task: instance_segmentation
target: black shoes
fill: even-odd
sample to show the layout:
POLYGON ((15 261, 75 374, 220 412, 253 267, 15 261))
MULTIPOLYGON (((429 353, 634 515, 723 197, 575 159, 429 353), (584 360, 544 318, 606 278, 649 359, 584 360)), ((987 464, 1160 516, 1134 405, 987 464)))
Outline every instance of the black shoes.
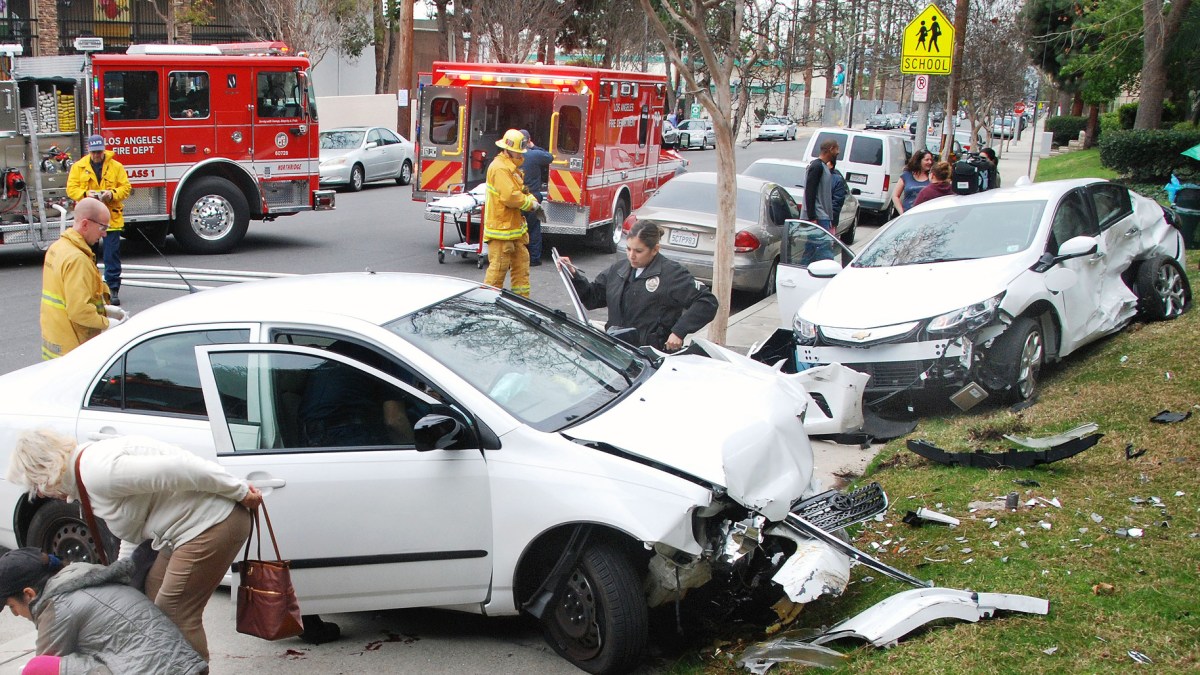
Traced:
POLYGON ((113 290, 111 293, 110 304, 114 306, 120 306, 121 304, 117 290, 113 290))
POLYGON ((318 615, 304 615, 302 618, 304 631, 299 637, 306 643, 316 645, 335 641, 339 639, 341 635, 339 626, 335 623, 323 621, 318 615))
POLYGON ((540 259, 536 260, 531 260, 529 264, 532 267, 534 267, 542 265, 542 263, 540 259))

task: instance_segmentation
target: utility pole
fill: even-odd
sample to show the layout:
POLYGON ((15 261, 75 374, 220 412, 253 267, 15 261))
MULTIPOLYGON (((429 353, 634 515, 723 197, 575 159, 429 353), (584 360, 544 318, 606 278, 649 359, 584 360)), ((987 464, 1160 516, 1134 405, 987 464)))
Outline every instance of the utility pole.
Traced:
MULTIPOLYGON (((969 0, 956 0, 954 21, 955 37, 953 63, 958 66, 952 70, 950 75, 948 109, 943 121, 943 129, 953 129, 957 116, 959 72, 962 67, 964 46, 965 45, 969 5, 969 0)), ((947 148, 952 148, 953 136, 951 135, 949 140, 943 135, 941 147, 943 156, 947 154, 947 148)), ((953 134, 953 130, 948 133, 953 134)))
POLYGON ((414 10, 415 0, 398 0, 400 4, 400 14, 397 35, 399 39, 398 50, 398 71, 397 84, 398 90, 407 92, 407 105, 398 108, 397 131, 406 138, 411 138, 411 111, 416 102, 414 88, 414 58, 413 54, 414 28, 414 10))

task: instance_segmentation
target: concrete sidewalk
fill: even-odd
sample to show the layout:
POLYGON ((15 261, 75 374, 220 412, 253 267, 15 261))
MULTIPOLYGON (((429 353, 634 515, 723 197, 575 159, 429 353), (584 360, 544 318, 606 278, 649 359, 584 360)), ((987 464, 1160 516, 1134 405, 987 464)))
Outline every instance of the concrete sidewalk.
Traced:
MULTIPOLYGON (((730 349, 744 354, 748 348, 767 339, 778 327, 791 327, 791 318, 780 318, 776 295, 772 295, 732 316, 727 331, 726 344, 730 349)), ((1037 126, 1039 134, 1032 133, 1029 128, 1024 131, 1020 140, 995 140, 994 148, 999 155, 998 168, 1001 178, 1001 186, 1013 186, 1022 176, 1035 176, 1039 157, 1034 151, 1031 170, 1030 152, 1036 138, 1043 129, 1043 120, 1039 119, 1037 126)), ((853 248, 858 251, 870 238, 861 236, 867 233, 860 227, 859 241, 853 248)))

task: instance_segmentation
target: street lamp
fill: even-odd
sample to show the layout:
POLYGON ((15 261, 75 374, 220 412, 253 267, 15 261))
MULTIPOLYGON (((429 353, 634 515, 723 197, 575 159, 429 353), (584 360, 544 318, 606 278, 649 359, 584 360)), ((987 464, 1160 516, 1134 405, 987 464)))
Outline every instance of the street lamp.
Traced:
POLYGON ((851 41, 851 52, 850 71, 848 79, 848 94, 850 99, 848 107, 847 120, 846 128, 853 128, 853 113, 855 98, 855 90, 854 88, 856 76, 858 51, 857 46, 858 38, 866 35, 871 31, 860 31, 852 36, 851 41))

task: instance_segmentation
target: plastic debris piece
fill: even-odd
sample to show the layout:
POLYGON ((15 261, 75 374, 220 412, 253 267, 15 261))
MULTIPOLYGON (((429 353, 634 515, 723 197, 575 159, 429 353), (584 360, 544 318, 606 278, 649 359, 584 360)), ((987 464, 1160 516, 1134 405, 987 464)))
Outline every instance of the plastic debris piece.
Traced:
POLYGON ((1012 482, 1015 484, 1025 487, 1040 487, 1040 483, 1038 481, 1031 479, 1014 479, 1012 482))
POLYGON ((1131 659, 1138 663, 1145 664, 1152 664, 1153 662, 1149 657, 1142 653, 1138 651, 1134 650, 1130 650, 1127 652, 1131 659))
POLYGON ((1111 584, 1103 582, 1092 585, 1092 590, 1095 595, 1112 595, 1115 591, 1115 587, 1111 584))
POLYGON ((1191 411, 1184 413, 1175 412, 1167 410, 1163 410, 1151 418, 1150 422, 1165 424, 1182 422, 1191 417, 1192 413, 1191 411))
POLYGON ((1129 528, 1128 532, 1128 536, 1132 538, 1141 538, 1144 533, 1142 528, 1138 528, 1129 528))
POLYGON ((1011 492, 1006 496, 1005 505, 1006 509, 1014 509, 1018 507, 1019 501, 1019 496, 1017 492, 1011 492))
POLYGON ((1000 542, 995 540, 994 540, 990 543, 992 543, 994 547, 999 548, 1000 546, 1000 542))
POLYGON ((1175 497, 1180 497, 1185 496, 1185 493, 1182 491, 1176 491, 1174 494, 1175 497))
POLYGON ((1046 449, 1060 445, 1073 440, 1077 440, 1098 431, 1100 427, 1095 423, 1089 422, 1059 434, 1043 437, 1019 437, 1011 435, 1003 435, 1006 440, 1030 449, 1046 449))
POLYGON ((1146 453, 1147 449, 1134 450, 1135 446, 1132 444, 1127 444, 1125 448, 1125 456, 1126 460, 1131 460, 1140 457, 1146 453))
MULTIPOLYGON (((1081 438, 1072 438, 1045 448, 1036 450, 1009 450, 993 453, 979 451, 967 452, 949 452, 937 447, 925 440, 908 440, 906 445, 910 451, 937 463, 959 466, 981 468, 1027 468, 1068 458, 1078 454, 1097 444, 1104 434, 1095 433, 1081 438)), ((1036 442, 1039 439, 1024 439, 1036 442)))
POLYGON ((969 554, 973 552, 972 548, 967 547, 966 548, 962 548, 959 553, 965 554, 969 554))
POLYGON ((1019 544, 1022 548, 1028 549, 1029 547, 1028 543, 1025 541, 1020 541, 1019 544))
POLYGON ((1010 412, 1016 413, 1031 407, 1037 403, 1037 396, 1036 393, 1033 397, 1017 403, 1010 407, 1010 412))
POLYGON ((1052 530, 1052 523, 1042 520, 1037 524, 1043 529, 1048 530, 1052 530))
POLYGON ((962 564, 971 564, 975 561, 974 560, 973 558, 967 558, 969 559, 964 560, 962 564))
POLYGON ((1104 518, 1098 514, 1093 512, 1090 516, 1092 521, 1098 524, 1103 522, 1104 518))
POLYGON ((1052 655, 1057 652, 1058 648, 1057 646, 1054 646, 1043 650, 1043 653, 1048 655, 1052 655))
POLYGON ((739 658, 739 663, 752 673, 758 674, 765 673, 776 664, 784 662, 795 663, 823 668, 836 668, 845 663, 847 657, 838 651, 808 642, 811 632, 798 630, 781 633, 773 638, 747 647, 739 658))
POLYGON ((960 520, 954 517, 930 510, 923 507, 918 507, 917 511, 910 511, 903 517, 902 521, 914 527, 918 527, 927 522, 956 526, 960 524, 960 520))
POLYGON ((1126 363, 1128 360, 1128 356, 1123 354, 1120 358, 1120 363, 1126 363))

